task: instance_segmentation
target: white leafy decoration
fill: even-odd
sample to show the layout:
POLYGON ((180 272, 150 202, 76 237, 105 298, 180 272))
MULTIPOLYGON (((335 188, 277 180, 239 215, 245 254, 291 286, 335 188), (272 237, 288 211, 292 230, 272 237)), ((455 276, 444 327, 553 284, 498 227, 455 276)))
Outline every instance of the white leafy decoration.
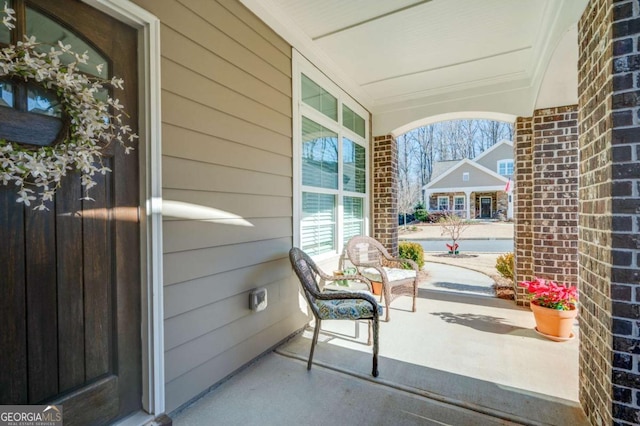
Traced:
MULTIPOLYGON (((47 210, 45 203, 51 200, 67 172, 75 170, 80 172, 84 195, 83 199, 91 199, 87 191, 97 184, 92 177, 97 173, 103 174, 112 171, 102 164, 102 151, 107 144, 117 140, 124 148, 126 154, 134 148, 130 145, 138 137, 129 126, 122 123, 123 107, 118 100, 108 97, 104 102, 96 96, 103 87, 108 86, 122 89, 123 81, 115 77, 109 80, 91 77, 78 71, 78 64, 86 64, 88 60, 86 52, 82 54, 73 53, 69 46, 61 43, 47 52, 40 52, 42 46, 32 36, 0 50, 0 80, 29 82, 56 93, 64 112, 69 120, 69 131, 66 139, 53 146, 43 147, 29 147, 0 138, 0 184, 17 186, 17 202, 29 206, 35 202, 34 209, 47 210), (76 60, 68 64, 63 63, 59 57, 65 53, 73 55, 76 60)), ((2 23, 10 29, 14 28, 15 12, 4 4, 2 23)), ((98 65, 99 72, 103 65, 98 65)))

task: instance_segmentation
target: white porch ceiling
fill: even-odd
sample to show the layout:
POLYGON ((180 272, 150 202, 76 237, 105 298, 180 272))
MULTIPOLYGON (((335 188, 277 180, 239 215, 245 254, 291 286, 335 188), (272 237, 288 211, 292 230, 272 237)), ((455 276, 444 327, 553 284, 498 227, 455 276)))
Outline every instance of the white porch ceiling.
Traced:
POLYGON ((374 135, 409 128, 441 114, 474 114, 478 116, 495 114, 496 118, 530 114, 535 107, 564 105, 577 102, 577 54, 576 23, 588 0, 242 0, 246 5, 374 114, 374 135), (558 57, 553 60, 554 72, 545 78, 545 72, 558 45, 562 46, 558 57), (536 104, 543 82, 555 89, 544 91, 544 105, 536 104))

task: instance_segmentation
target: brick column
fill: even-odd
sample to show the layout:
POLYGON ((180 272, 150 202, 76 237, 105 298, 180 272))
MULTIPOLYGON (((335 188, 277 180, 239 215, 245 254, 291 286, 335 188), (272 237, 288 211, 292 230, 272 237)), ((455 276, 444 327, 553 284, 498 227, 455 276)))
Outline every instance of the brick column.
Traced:
POLYGON ((373 210, 371 215, 373 219, 373 237, 382 243, 389 251, 394 256, 398 254, 398 214, 397 197, 398 175, 397 142, 392 135, 374 137, 373 148, 373 159, 372 163, 373 171, 373 210))
POLYGON ((632 425, 640 423, 640 275, 640 128, 639 110, 640 52, 640 6, 637 1, 591 0, 579 23, 579 60, 580 190, 579 281, 581 289, 580 304, 581 335, 580 346, 580 400, 592 424, 632 425))
MULTIPOLYGON (((533 136, 532 125, 534 120, 530 117, 526 118, 520 117, 515 122, 514 143, 514 187, 513 191, 514 201, 514 216, 515 228, 514 237, 515 259, 515 282, 529 280, 533 278, 533 167, 533 136)), ((517 305, 524 305, 526 300, 524 288, 515 287, 515 297, 517 305)))
POLYGON ((537 110, 534 112, 533 123, 533 273, 538 277, 574 285, 578 283, 578 152, 577 105, 537 110))
POLYGON ((640 50, 637 42, 640 37, 640 7, 637 1, 618 1, 592 0, 579 24, 580 56, 579 68, 580 124, 586 131, 580 139, 581 164, 580 243, 580 282, 583 287, 580 313, 583 318, 580 367, 581 381, 580 397, 591 420, 620 424, 640 424, 640 292, 637 287, 640 282, 640 168, 639 91, 640 71, 640 50))
MULTIPOLYGON (((515 242, 516 282, 539 277, 575 285, 578 281, 578 144, 577 105, 536 110, 533 117, 521 117, 517 119, 514 137, 514 154, 515 242)), ((520 305, 528 304, 524 289, 516 287, 516 302, 520 305)))

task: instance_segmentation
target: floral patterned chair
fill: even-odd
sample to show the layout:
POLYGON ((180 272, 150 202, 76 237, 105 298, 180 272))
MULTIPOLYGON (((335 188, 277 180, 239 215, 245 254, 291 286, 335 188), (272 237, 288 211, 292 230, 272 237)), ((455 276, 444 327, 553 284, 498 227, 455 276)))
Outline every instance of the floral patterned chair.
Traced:
POLYGON ((368 291, 322 291, 318 284, 324 281, 351 280, 358 280, 366 283, 368 288, 371 289, 371 285, 368 279, 358 275, 352 275, 332 276, 324 274, 309 257, 299 248, 293 247, 289 253, 291 263, 299 279, 305 296, 315 319, 315 328, 307 368, 311 369, 313 356, 322 320, 334 320, 338 319, 355 320, 368 320, 369 328, 368 345, 371 345, 373 336, 373 364, 372 373, 373 377, 378 377, 378 351, 379 317, 384 309, 376 301, 375 297, 368 291))
POLYGON ((416 312, 416 299, 417 295, 419 267, 413 260, 396 258, 392 257, 380 242, 371 237, 365 236, 357 236, 350 239, 346 247, 347 255, 350 261, 357 269, 359 273, 373 282, 382 283, 381 301, 384 297, 386 312, 385 322, 390 320, 389 304, 399 296, 406 295, 412 297, 412 311, 416 312), (404 269, 402 265, 409 265, 412 269, 404 269))

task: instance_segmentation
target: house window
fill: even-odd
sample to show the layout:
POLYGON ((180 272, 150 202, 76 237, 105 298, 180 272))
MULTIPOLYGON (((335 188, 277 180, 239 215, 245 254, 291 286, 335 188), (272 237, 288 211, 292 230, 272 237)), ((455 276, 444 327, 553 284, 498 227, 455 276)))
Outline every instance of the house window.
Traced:
POLYGON ((498 174, 505 176, 509 176, 513 175, 514 168, 513 161, 514 160, 508 159, 504 160, 501 160, 497 162, 497 166, 498 174))
POLYGON ((463 176, 463 181, 465 182, 469 181, 469 172, 464 172, 462 178, 463 176))
POLYGON ((457 211, 464 211, 465 209, 465 196, 455 196, 454 199, 454 210, 457 211))
POLYGON ((448 211, 449 209, 449 197, 447 196, 438 196, 438 210, 443 211, 448 211))
POLYGON ((367 177, 368 163, 367 153, 368 113, 307 61, 295 52, 294 71, 294 151, 294 243, 311 256, 329 256, 337 254, 351 237, 366 234, 368 207, 368 181, 367 177))

